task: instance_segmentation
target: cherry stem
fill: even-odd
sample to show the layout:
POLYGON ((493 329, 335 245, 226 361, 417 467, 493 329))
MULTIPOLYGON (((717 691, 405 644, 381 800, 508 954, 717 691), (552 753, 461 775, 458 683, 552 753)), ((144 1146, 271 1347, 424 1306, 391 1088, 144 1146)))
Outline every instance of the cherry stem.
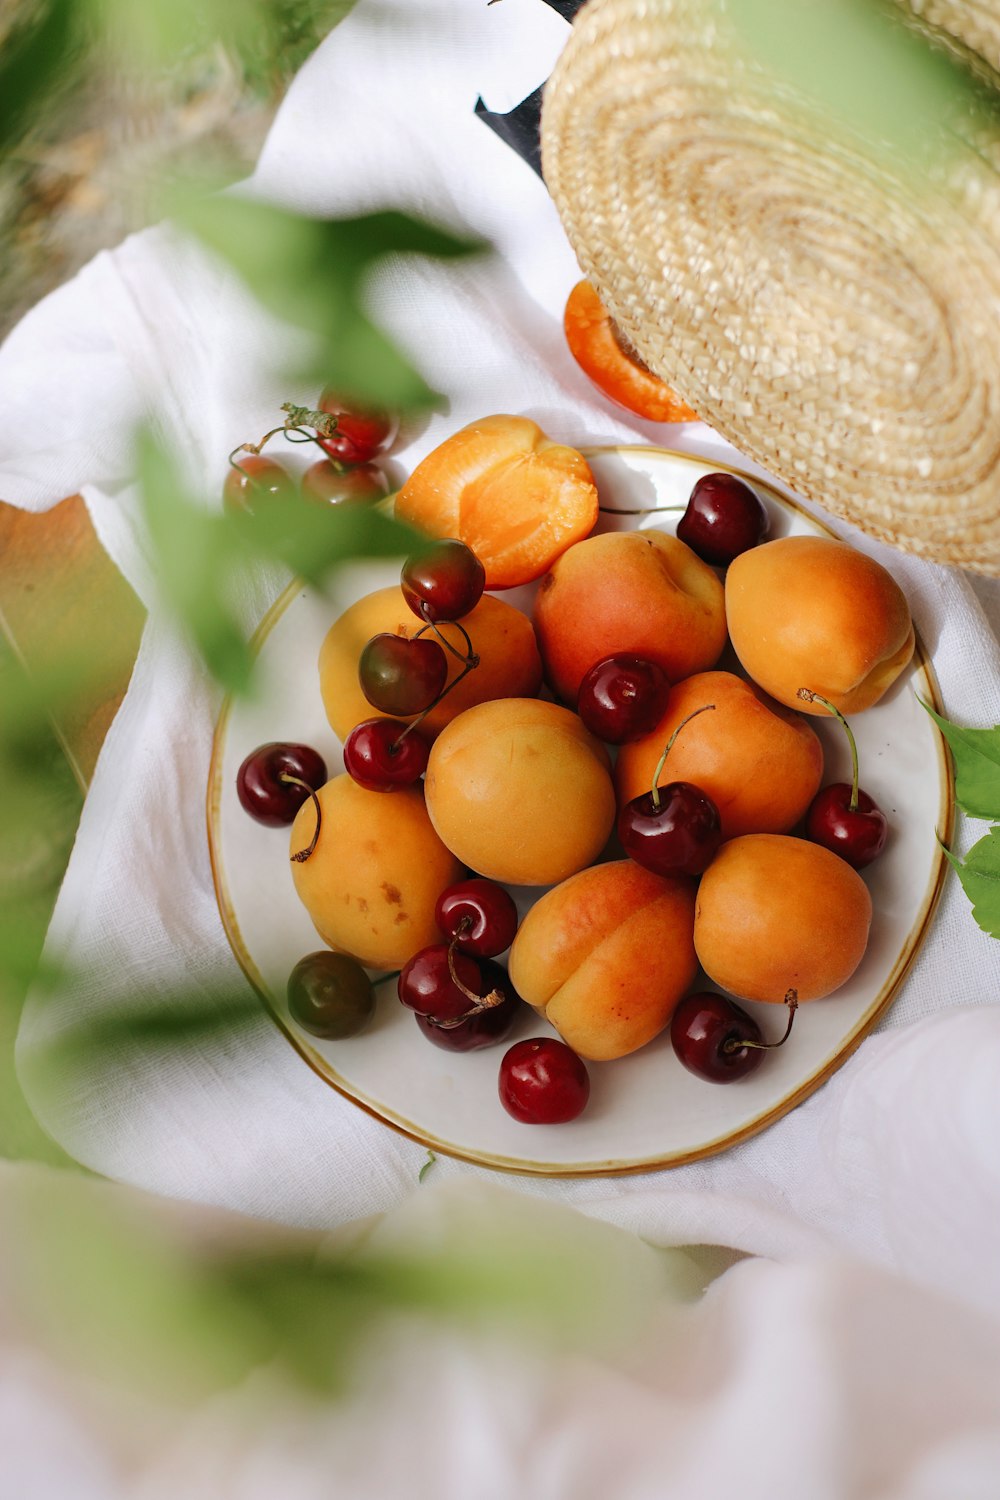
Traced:
POLYGON ((287 773, 281 773, 278 779, 285 784, 298 786, 307 790, 313 802, 316 813, 316 824, 314 833, 311 841, 307 847, 292 854, 289 858, 294 862, 303 863, 310 858, 316 847, 322 826, 322 813, 321 806, 315 789, 302 779, 287 773))
POLYGON ((859 773, 859 766, 857 748, 854 735, 847 720, 840 710, 830 701, 821 695, 806 688, 801 688, 796 691, 799 698, 807 702, 818 702, 828 710, 842 725, 848 738, 852 763, 852 788, 849 809, 852 813, 858 811, 859 773))
POLYGON ((284 428, 314 428, 319 437, 330 438, 334 437, 338 430, 339 422, 336 415, 299 406, 289 403, 283 403, 281 409, 288 414, 284 428))
POLYGON ((463 663, 463 670, 444 686, 432 703, 409 723, 390 748, 390 753, 394 753, 406 735, 416 728, 469 673, 480 665, 480 657, 472 648, 472 642, 466 630, 458 621, 450 621, 462 634, 468 649, 468 654, 464 657, 459 650, 450 643, 433 621, 428 621, 426 625, 420 628, 415 634, 414 639, 422 637, 428 630, 432 631, 442 645, 463 663))
POLYGON ((599 512, 615 515, 630 516, 642 516, 652 514, 687 510, 687 505, 678 503, 669 505, 648 507, 632 509, 628 509, 599 505, 599 512))
POLYGON ((798 1005, 797 991, 791 987, 784 997, 784 1002, 788 1008, 788 1016, 785 1032, 779 1040, 772 1042, 758 1042, 733 1036, 726 1039, 721 1049, 724 1053, 731 1054, 747 1049, 762 1050, 772 1050, 783 1045, 790 1035, 798 1005))
POLYGON ((240 465, 236 460, 236 454, 249 454, 258 456, 269 440, 279 433, 284 431, 284 427, 280 426, 271 430, 257 443, 245 443, 238 446, 231 451, 228 459, 230 466, 243 473, 240 465))
POLYGON ((473 650, 471 639, 467 631, 457 620, 446 622, 454 625, 460 632, 466 644, 466 655, 462 654, 444 635, 435 621, 427 617, 426 612, 427 606, 426 601, 421 601, 421 613, 426 622, 416 633, 415 638, 421 638, 429 629, 433 632, 443 647, 463 662, 468 663, 474 659, 478 666, 479 658, 473 650))
POLYGON ((294 444, 313 443, 320 447, 338 473, 344 473, 351 467, 332 457, 324 447, 319 437, 315 434, 297 426, 287 426, 277 430, 284 433, 286 440, 294 444))
MULTIPOLYGON (((244 453, 258 456, 271 438, 283 433, 288 441, 295 443, 312 442, 323 448, 321 438, 332 438, 338 430, 338 418, 334 414, 314 410, 291 403, 283 403, 281 408, 287 415, 285 421, 279 426, 271 429, 256 443, 244 443, 233 449, 229 456, 229 463, 234 469, 241 470, 235 456, 244 453), (306 429, 315 428, 315 432, 306 429)), ((338 472, 343 472, 345 466, 332 459, 338 472)))
POLYGON ((472 924, 471 918, 463 917, 459 923, 458 928, 448 946, 447 959, 450 978, 455 986, 472 1004, 472 1008, 464 1015, 453 1020, 435 1023, 446 1029, 450 1029, 473 1016, 503 1003, 505 997, 502 992, 494 988, 486 996, 480 996, 468 988, 458 975, 454 957, 455 950, 460 938, 468 931, 472 924))
POLYGON ((669 752, 681 729, 695 717, 704 711, 715 710, 715 704, 702 706, 688 714, 675 728, 668 741, 654 771, 651 791, 653 807, 657 812, 660 808, 660 803, 658 782, 669 752))

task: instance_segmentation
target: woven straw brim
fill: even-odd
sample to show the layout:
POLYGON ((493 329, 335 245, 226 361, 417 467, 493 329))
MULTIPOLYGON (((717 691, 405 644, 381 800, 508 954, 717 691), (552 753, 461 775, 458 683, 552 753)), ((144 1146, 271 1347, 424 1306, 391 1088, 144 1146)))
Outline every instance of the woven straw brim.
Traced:
POLYGON ((792 488, 880 539, 931 559, 986 573, 1000 573, 1000 173, 1000 131, 965 151, 921 190, 891 159, 808 109, 747 58, 727 33, 723 9, 709 0, 588 0, 547 88, 542 117, 543 171, 582 269, 643 359, 717 430, 792 488))

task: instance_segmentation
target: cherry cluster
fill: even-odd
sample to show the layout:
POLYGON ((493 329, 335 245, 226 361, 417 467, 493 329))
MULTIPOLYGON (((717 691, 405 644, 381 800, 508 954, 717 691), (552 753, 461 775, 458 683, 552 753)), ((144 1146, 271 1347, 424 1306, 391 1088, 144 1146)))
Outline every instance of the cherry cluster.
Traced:
POLYGON ((384 632, 373 637, 363 649, 359 663, 359 682, 365 697, 380 714, 357 724, 344 743, 344 766, 349 775, 368 791, 389 792, 416 782, 426 769, 430 746, 417 728, 425 716, 480 662, 461 620, 478 604, 485 586, 485 570, 473 551, 458 539, 443 539, 405 560, 401 574, 402 595, 422 624, 413 637, 384 632), (462 640, 464 652, 439 627, 449 622, 462 640), (449 680, 449 654, 459 662, 460 670, 449 680))
MULTIPOLYGON (((513 899, 501 885, 475 876, 447 888, 438 899, 434 916, 445 940, 414 953, 397 978, 399 1002, 413 1012, 419 1032, 433 1044, 450 1052, 467 1053, 492 1045, 507 1038, 523 1006, 498 958, 511 944, 519 921, 513 899)), ((589 1077, 585 1065, 569 1047, 554 1038, 531 1038, 512 1045, 500 1062, 498 1089, 502 1104, 515 1119, 529 1123, 562 1123, 578 1116, 589 1098, 589 1077)), ((293 969, 286 988, 291 1017, 308 1033, 326 1040, 340 1040, 357 1034, 369 1024, 375 1009, 375 992, 365 969, 353 958, 327 950, 307 955, 293 969)))
POLYGON ((255 495, 266 494, 282 498, 299 492, 304 498, 325 504, 374 503, 386 497, 391 489, 386 471, 374 460, 388 450, 398 434, 398 417, 385 411, 365 411, 349 406, 333 389, 325 388, 315 410, 285 404, 286 420, 257 443, 244 444, 230 455, 230 469, 223 486, 223 499, 229 507, 253 511, 255 495), (315 461, 298 480, 283 464, 261 452, 270 439, 281 433, 291 441, 315 442, 328 456, 315 461))
MULTIPOLYGON (((447 941, 422 949, 410 959, 399 975, 396 989, 401 1003, 414 1011, 419 1030, 430 1042, 449 1051, 466 1052, 491 1045, 507 1037, 523 1004, 496 958, 513 942, 518 923, 517 909, 509 893, 497 883, 476 876, 446 889, 437 901, 435 919, 447 941)), ((589 1075, 581 1059, 564 1043, 553 1038, 532 1038, 514 1044, 500 1061, 498 1088, 503 1107, 519 1122, 542 1124, 563 1123, 578 1116, 589 1099, 589 1075)))

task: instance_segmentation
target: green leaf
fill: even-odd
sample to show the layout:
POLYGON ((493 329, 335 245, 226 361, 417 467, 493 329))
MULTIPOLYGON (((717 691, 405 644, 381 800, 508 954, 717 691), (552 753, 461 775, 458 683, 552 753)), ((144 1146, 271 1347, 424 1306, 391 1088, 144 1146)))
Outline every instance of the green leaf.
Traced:
POLYGON ((362 505, 323 506, 295 495, 274 496, 264 493, 254 497, 254 513, 236 512, 224 517, 228 534, 252 555, 281 561, 297 576, 317 586, 343 559, 360 556, 374 558, 405 556, 423 538, 411 528, 386 516, 378 508, 362 505))
POLYGON ((460 237, 394 210, 336 221, 310 219, 272 205, 237 196, 215 194, 175 200, 174 213, 179 222, 231 265, 261 303, 284 321, 311 334, 311 352, 289 376, 304 383, 330 384, 359 403, 404 409, 433 407, 440 399, 384 333, 372 323, 364 307, 365 282, 372 267, 390 255, 412 254, 451 259, 483 251, 483 243, 460 237))
POLYGON ((422 1184, 428 1173, 436 1162, 437 1158, 433 1151, 428 1150, 427 1154, 427 1158, 421 1167, 418 1173, 418 1182, 422 1184))
POLYGON ((213 513, 188 493, 174 461, 146 431, 139 439, 139 470, 161 597, 191 638, 211 674, 228 691, 241 695, 251 689, 255 658, 230 601, 236 596, 240 575, 263 561, 282 563, 293 575, 318 586, 342 563, 354 557, 402 557, 413 548, 417 533, 382 513, 378 507, 357 505, 325 506, 311 502, 294 493, 277 496, 255 494, 253 515, 243 510, 213 513))
POLYGON ((968 815, 990 821, 1000 820, 1000 725, 990 729, 961 727, 939 715, 923 700, 918 700, 938 725, 950 748, 955 769, 955 793, 958 804, 968 815))
POLYGON ((946 848, 945 853, 956 872, 973 907, 973 916, 980 928, 995 938, 1000 938, 1000 826, 995 826, 970 849, 963 863, 946 848))
POLYGON ((254 659, 227 594, 237 555, 231 540, 227 547, 225 519, 196 505, 185 493, 185 488, 174 460, 144 431, 138 441, 138 469, 142 487, 145 514, 156 557, 158 582, 164 601, 186 629, 212 675, 227 689, 240 694, 249 688, 254 659))
POLYGON ((239 0, 94 0, 77 0, 116 48, 123 64, 130 69, 160 70, 176 67, 178 59, 220 41, 243 63, 245 73, 258 84, 264 80, 273 86, 276 77, 290 77, 327 30, 331 30, 352 8, 353 0, 239 0))

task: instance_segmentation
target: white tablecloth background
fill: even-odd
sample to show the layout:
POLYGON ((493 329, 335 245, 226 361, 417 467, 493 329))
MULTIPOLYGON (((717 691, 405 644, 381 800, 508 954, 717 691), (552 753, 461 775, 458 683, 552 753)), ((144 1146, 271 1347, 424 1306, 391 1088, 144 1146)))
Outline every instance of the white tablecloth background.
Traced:
MULTIPOLYGON (((38 510, 81 488, 102 542, 151 612, 131 685, 98 764, 49 939, 79 976, 61 992, 29 1003, 18 1044, 21 1078, 41 1121, 71 1153, 103 1174, 165 1194, 322 1229, 412 1198, 426 1152, 346 1102, 314 1076, 264 1017, 237 1040, 216 1039, 180 1059, 126 1044, 100 1064, 57 1079, 44 1067, 46 1040, 83 1016, 127 1004, 134 990, 238 980, 216 908, 204 831, 203 795, 218 697, 160 610, 131 478, 130 437, 136 418, 147 416, 216 495, 233 445, 264 432, 287 396, 270 360, 283 337, 228 273, 166 229, 154 229, 101 256, 26 317, 0 351, 0 496, 38 510), (49 416, 54 386, 65 411, 57 431, 49 416)), ((628 418, 597 396, 565 350, 560 311, 578 270, 541 180, 472 113, 477 94, 494 110, 507 110, 545 79, 566 35, 566 24, 541 0, 361 1, 294 80, 252 178, 253 191, 312 214, 339 216, 393 204, 492 241, 494 257, 455 264, 403 259, 381 267, 371 286, 372 308, 450 404, 400 443, 392 457, 405 472, 456 427, 491 411, 521 411, 571 445, 652 440, 730 460, 734 453, 704 426, 668 430, 628 418)), ((1000 947, 976 928, 956 879, 949 878, 933 929, 883 1026, 831 1082, 767 1132, 720 1157, 662 1174, 565 1182, 505 1179, 518 1192, 561 1200, 662 1244, 715 1243, 793 1263, 866 1264, 934 1294, 1000 1319, 1000 1175, 995 1144, 1000 1137, 1000 947)), ((1000 651, 966 578, 851 537, 889 566, 906 590, 953 719, 980 724, 1000 722, 1000 651)), ((982 1455, 966 1467, 970 1488, 878 1490, 879 1494, 987 1495, 982 1455)), ((240 603, 250 628, 282 583, 263 576, 240 603)), ((440 1158, 433 1177, 442 1184, 496 1175, 440 1158)), ((958 842, 967 847, 983 828, 959 825, 958 842)), ((779 1343, 783 1319, 760 1311, 779 1343)))

